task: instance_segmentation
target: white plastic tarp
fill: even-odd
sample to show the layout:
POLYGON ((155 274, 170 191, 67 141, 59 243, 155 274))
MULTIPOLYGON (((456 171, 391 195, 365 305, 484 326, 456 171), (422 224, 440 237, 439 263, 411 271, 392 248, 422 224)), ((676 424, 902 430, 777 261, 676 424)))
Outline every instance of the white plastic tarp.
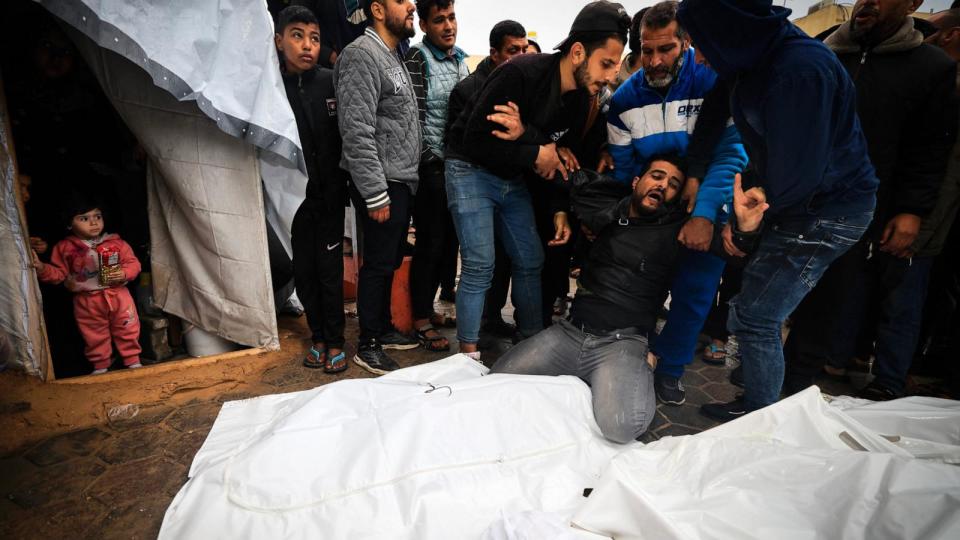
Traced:
POLYGON ((576 377, 482 376, 487 369, 461 355, 374 379, 345 380, 308 391, 226 403, 191 467, 190 478, 169 507, 159 536, 164 539, 257 538, 346 538, 423 539, 478 538, 504 511, 553 512, 568 518, 583 499, 583 490, 595 484, 603 467, 622 447, 604 441, 593 417, 590 389, 576 377))

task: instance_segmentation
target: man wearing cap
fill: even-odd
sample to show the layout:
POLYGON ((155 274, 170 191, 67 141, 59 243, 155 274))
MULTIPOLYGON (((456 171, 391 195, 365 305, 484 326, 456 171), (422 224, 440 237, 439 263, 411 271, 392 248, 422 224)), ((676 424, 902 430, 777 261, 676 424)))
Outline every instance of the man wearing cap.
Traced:
MULTIPOLYGON (((631 76, 615 93, 608 114, 608 148, 615 165, 612 175, 621 182, 630 182, 653 155, 668 152, 685 153, 700 114, 702 102, 717 82, 717 74, 707 66, 697 62, 688 35, 675 19, 679 2, 665 1, 649 7, 640 23, 640 61, 642 68, 631 76)), ((707 252, 716 227, 726 223, 734 176, 746 166, 746 155, 735 127, 728 124, 713 152, 709 167, 702 171, 692 171, 685 197, 689 198, 688 209, 692 214, 680 231, 678 239, 683 245, 676 275, 670 288, 671 302, 666 324, 650 348, 659 361, 654 386, 659 400, 672 406, 685 403, 685 390, 681 381, 686 365, 692 361, 699 334, 714 301, 725 263, 720 257, 707 252)))
POLYGON ((725 422, 778 401, 783 380, 784 360, 781 339, 782 323, 821 277, 828 266, 860 239, 872 217, 878 180, 869 159, 856 108, 856 91, 850 78, 834 53, 787 21, 791 10, 773 5, 771 0, 683 0, 677 16, 705 58, 724 80, 731 82, 730 111, 744 142, 751 164, 743 183, 763 187, 770 205, 758 249, 744 269, 741 292, 730 301, 728 328, 737 337, 743 361, 744 396, 728 403, 703 405, 702 414, 725 422))
POLYGON ((485 293, 489 287, 494 267, 494 228, 500 233, 513 268, 512 298, 517 310, 518 331, 522 337, 529 337, 542 329, 540 276, 543 254, 523 173, 532 169, 546 181, 564 181, 568 174, 556 144, 570 128, 571 116, 566 108, 584 94, 596 94, 614 78, 626 41, 630 19, 621 5, 602 0, 586 5, 577 16, 568 38, 558 45, 559 52, 551 55, 520 55, 491 73, 479 95, 466 106, 450 129, 447 148, 446 176, 448 200, 461 246, 462 271, 457 297, 457 322, 460 351, 478 358, 477 344, 485 293), (521 135, 515 140, 488 117, 505 104, 514 104, 519 110, 521 135))

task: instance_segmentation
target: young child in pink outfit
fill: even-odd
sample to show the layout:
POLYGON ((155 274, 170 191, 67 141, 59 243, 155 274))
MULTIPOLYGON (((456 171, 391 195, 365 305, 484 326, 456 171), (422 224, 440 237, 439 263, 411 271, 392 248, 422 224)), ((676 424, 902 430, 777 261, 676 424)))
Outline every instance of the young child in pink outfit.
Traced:
POLYGON ((139 343, 140 324, 134 301, 125 284, 140 274, 141 266, 130 246, 115 234, 105 234, 102 212, 96 202, 85 202, 78 199, 65 215, 71 215, 68 228, 72 234, 55 245, 52 251, 50 263, 44 263, 34 254, 34 262, 40 281, 47 283, 63 283, 74 295, 74 312, 77 324, 86 345, 84 354, 94 367, 93 374, 105 373, 112 362, 111 338, 128 369, 142 367, 139 357, 142 349, 139 343))

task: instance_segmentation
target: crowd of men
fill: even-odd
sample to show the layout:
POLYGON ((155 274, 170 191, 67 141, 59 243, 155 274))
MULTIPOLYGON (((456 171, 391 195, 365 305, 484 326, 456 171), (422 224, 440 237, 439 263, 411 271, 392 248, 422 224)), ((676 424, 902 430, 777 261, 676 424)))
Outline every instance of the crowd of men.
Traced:
POLYGON ((733 402, 703 405, 700 412, 721 422, 736 418, 809 386, 824 368, 840 374, 866 341, 877 359, 877 379, 862 392, 872 400, 900 397, 916 347, 931 267, 946 242, 960 198, 956 146, 960 10, 953 8, 924 21, 911 17, 923 0, 857 0, 849 21, 811 38, 788 21, 790 11, 767 0, 665 0, 631 17, 620 4, 600 0, 584 5, 555 53, 539 54, 518 22, 503 20, 490 30, 490 53, 471 74, 458 46, 454 0, 359 0, 349 13, 325 8, 326 1, 284 8, 278 15, 276 42, 290 102, 297 120, 309 175, 307 197, 294 220, 293 245, 297 287, 314 341, 304 365, 335 373, 346 369, 341 280, 344 203, 350 198, 360 221, 363 260, 358 283, 359 344, 353 362, 378 375, 398 368, 385 350, 415 348, 446 352, 452 346, 436 327, 453 322, 434 311, 434 300, 460 260, 455 323, 459 352, 478 360, 481 329, 509 330, 517 344, 495 363, 492 372, 579 376, 593 388, 595 417, 606 438, 627 443, 645 432, 657 402, 684 404, 683 370, 694 358, 701 330, 720 327, 702 358, 723 363, 726 334, 737 336, 742 364, 732 377, 744 390, 733 402), (390 322, 391 283, 404 255, 411 219, 417 233, 410 275, 415 336, 401 334, 390 322), (565 297, 573 257, 580 277, 569 315, 554 323, 554 304, 565 297), (509 289, 515 309, 515 329, 499 317, 509 289), (657 333, 657 317, 670 294, 665 326, 657 333), (790 317, 793 327, 784 350, 781 331, 790 317), (423 40, 412 44, 416 11, 423 40))

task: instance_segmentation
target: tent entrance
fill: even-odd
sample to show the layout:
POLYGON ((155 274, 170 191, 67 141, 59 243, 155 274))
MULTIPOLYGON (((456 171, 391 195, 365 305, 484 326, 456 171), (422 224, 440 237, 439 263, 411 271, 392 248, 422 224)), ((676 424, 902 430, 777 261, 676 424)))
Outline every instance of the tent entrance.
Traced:
MULTIPOLYGON (((244 355, 262 351, 260 347, 248 348, 220 337, 233 334, 222 309, 229 301, 217 293, 219 282, 185 293, 183 285, 205 280, 191 266, 228 257, 191 260, 191 250, 177 250, 181 244, 217 244, 215 233, 180 226, 184 221, 182 206, 195 207, 177 188, 206 190, 204 196, 228 198, 227 189, 255 191, 253 211, 241 212, 240 220, 260 224, 260 235, 248 235, 249 249, 255 256, 262 253, 261 278, 269 283, 263 210, 253 148, 212 128, 218 138, 208 142, 200 137, 205 126, 170 126, 185 115, 170 115, 166 131, 197 139, 203 144, 236 151, 240 158, 236 164, 226 163, 220 170, 253 165, 243 178, 249 186, 233 177, 208 178, 201 165, 178 176, 165 160, 156 140, 147 120, 118 104, 117 94, 129 89, 134 78, 109 63, 123 64, 126 60, 101 49, 32 2, 23 0, 2 5, 3 41, 0 63, 10 129, 3 142, 16 161, 14 178, 20 209, 5 205, 3 211, 26 225, 20 257, 25 281, 32 281, 29 252, 36 249, 42 261, 48 261, 54 246, 69 234, 62 209, 72 191, 94 196, 102 202, 106 231, 117 234, 132 247, 143 268, 140 276, 128 285, 141 321, 142 362, 146 366, 190 359, 194 356, 244 355), (161 267, 160 276, 150 270, 161 267)), ((62 285, 40 284, 38 299, 25 298, 26 307, 38 313, 37 326, 45 330, 49 338, 27 340, 36 348, 49 348, 50 367, 44 375, 47 380, 71 378, 89 374, 92 368, 84 353, 84 343, 75 320, 72 293, 62 285)), ((276 342, 276 323, 271 311, 249 325, 260 333, 251 339, 236 338, 251 345, 269 345, 276 342)), ((125 369, 115 348, 111 370, 125 369)), ((269 287, 257 298, 272 306, 269 287)), ((151 85, 149 89, 177 102, 151 85)))

